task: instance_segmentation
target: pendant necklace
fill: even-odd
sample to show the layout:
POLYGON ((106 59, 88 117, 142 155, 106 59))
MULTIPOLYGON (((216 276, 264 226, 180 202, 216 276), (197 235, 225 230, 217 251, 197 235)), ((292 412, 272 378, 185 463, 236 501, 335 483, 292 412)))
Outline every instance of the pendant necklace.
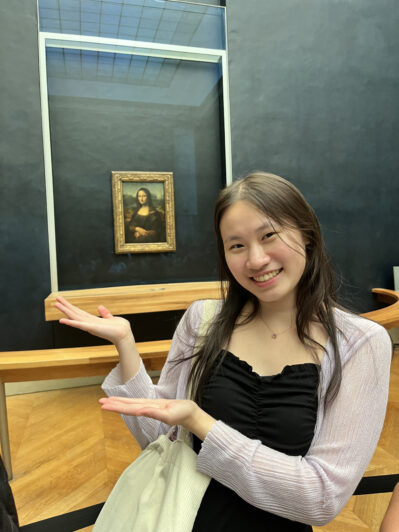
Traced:
POLYGON ((283 334, 292 328, 293 324, 291 322, 291 325, 287 328, 277 333, 272 330, 264 319, 260 313, 259 316, 264 325, 265 325, 271 334, 271 338, 274 339, 283 334))

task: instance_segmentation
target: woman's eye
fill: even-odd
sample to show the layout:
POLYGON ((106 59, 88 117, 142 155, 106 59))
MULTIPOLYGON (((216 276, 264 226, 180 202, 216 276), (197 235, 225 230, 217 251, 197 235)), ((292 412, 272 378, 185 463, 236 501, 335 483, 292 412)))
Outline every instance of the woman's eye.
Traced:
POLYGON ((229 249, 231 250, 235 249, 239 249, 239 248, 243 247, 243 245, 238 243, 236 244, 232 244, 229 249))
POLYGON ((272 237, 277 233, 275 232, 270 232, 266 233, 263 237, 264 240, 270 239, 272 237))

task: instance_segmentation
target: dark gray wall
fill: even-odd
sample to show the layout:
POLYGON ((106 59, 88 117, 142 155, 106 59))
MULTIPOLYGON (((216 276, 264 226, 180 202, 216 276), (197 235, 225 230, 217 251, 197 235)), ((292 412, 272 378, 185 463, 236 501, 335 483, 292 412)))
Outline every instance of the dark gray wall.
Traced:
POLYGON ((350 305, 363 312, 372 308, 375 303, 370 291, 372 287, 393 288, 392 266, 399 263, 399 249, 396 242, 399 231, 398 203, 399 195, 399 151, 397 147, 399 135, 399 65, 397 55, 399 44, 399 11, 395 0, 364 0, 357 2, 302 0, 252 0, 244 5, 241 0, 227 0, 233 155, 233 168, 236 176, 253 169, 264 169, 291 179, 302 191, 315 209, 321 221, 329 251, 334 263, 345 279, 342 294, 350 305))
MULTIPOLYGON (((43 300, 51 291, 50 282, 45 189, 39 89, 36 0, 18 0, 12 3, 0 2, 0 46, 2 73, 0 81, 2 137, 0 147, 0 176, 2 181, 0 238, 4 251, 1 263, 3 303, 0 312, 0 350, 11 350, 97 343, 78 331, 72 331, 56 324, 44 323, 43 300)), ((179 207, 176 214, 178 254, 155 254, 114 256, 113 251, 110 169, 127 170, 134 168, 131 161, 121 161, 120 152, 116 158, 123 167, 107 159, 106 184, 108 203, 93 213, 92 207, 99 197, 94 187, 87 187, 86 167, 81 166, 81 190, 76 192, 76 183, 56 184, 56 218, 66 208, 66 221, 56 223, 61 246, 78 235, 91 251, 98 243, 104 256, 103 240, 106 240, 108 256, 99 264, 98 258, 87 256, 81 262, 80 255, 85 247, 70 246, 71 256, 61 253, 59 268, 62 280, 61 288, 123 284, 129 282, 174 282, 186 280, 206 280, 216 278, 216 260, 213 243, 209 244, 211 237, 211 223, 204 231, 205 221, 212 218, 212 203, 222 182, 220 172, 215 176, 215 163, 220 159, 219 104, 219 89, 217 83, 192 116, 184 116, 184 125, 194 140, 194 152, 191 156, 198 162, 192 177, 197 183, 196 189, 192 191, 194 210, 181 209, 187 202, 181 186, 174 192, 179 207), (103 239, 84 239, 88 221, 98 227, 104 220, 110 229, 103 239), (65 190, 73 188, 72 200, 78 198, 77 211, 65 204, 65 190), (139 260, 142 271, 154 274, 150 277, 128 275, 135 271, 139 260), (171 263, 177 256, 176 267, 171 263), (95 261, 95 271, 90 270, 95 261)), ((86 154, 92 163, 91 171, 95 173, 99 165, 104 172, 104 146, 100 142, 106 134, 117 142, 122 140, 117 135, 126 135, 122 126, 128 117, 123 113, 118 122, 102 117, 106 121, 105 129, 92 133, 92 145, 73 146, 75 157, 87 147, 86 154)), ((171 313, 166 315, 134 317, 136 340, 169 338, 181 313, 171 313)), ((165 170, 165 166, 158 161, 159 168, 153 165, 154 156, 146 135, 142 135, 141 146, 147 142, 147 153, 152 162, 141 160, 140 170, 165 170)), ((180 153, 171 170, 178 168, 182 182, 187 166, 184 155, 180 153)), ((61 165, 54 156, 54 169, 65 173, 66 158, 62 158, 61 165)), ((170 129, 165 128, 158 134, 173 140, 170 129)), ((85 102, 80 111, 81 115, 90 113, 89 102, 85 102)), ((180 130, 181 144, 187 139, 185 132, 180 130)), ((75 108, 67 111, 73 123, 75 108)), ((73 134, 62 140, 66 147, 73 134)), ((107 112, 103 105, 103 116, 107 112)), ((174 145, 175 159, 177 151, 174 145)))
POLYGON ((0 2, 0 61, 1 65, 0 88, 0 119, 1 129, 0 152, 0 178, 1 182, 0 211, 1 221, 0 225, 1 259, 0 349, 21 349, 45 347, 51 345, 52 333, 51 326, 43 322, 43 300, 49 293, 49 266, 42 139, 40 105, 37 42, 36 2, 32 0, 17 0, 11 3, 4 0, 0 2))
MULTIPOLYGON (((371 309, 374 303, 369 293, 372 286, 393 287, 391 266, 399 261, 395 238, 399 230, 397 213, 398 187, 397 173, 399 156, 394 148, 398 138, 398 68, 396 59, 398 16, 394 0, 351 2, 333 1, 326 3, 307 0, 292 0, 288 2, 253 0, 247 2, 227 0, 234 174, 238 175, 254 168, 266 169, 290 178, 301 188, 320 216, 330 252, 335 263, 347 280, 346 296, 361 311, 371 309)), ((1 211, 0 239, 3 251, 1 259, 2 303, 0 313, 0 349, 16 349, 50 347, 59 335, 57 329, 43 322, 43 300, 50 290, 38 71, 35 0, 4 1, 0 2, 0 50, 2 67, 0 116, 2 128, 0 147, 1 211)))

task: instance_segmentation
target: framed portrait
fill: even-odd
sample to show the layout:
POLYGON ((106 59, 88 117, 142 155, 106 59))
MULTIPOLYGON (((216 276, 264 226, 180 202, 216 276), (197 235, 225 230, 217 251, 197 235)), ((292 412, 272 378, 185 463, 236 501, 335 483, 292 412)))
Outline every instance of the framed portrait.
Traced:
POLYGON ((133 253, 166 252, 176 251, 173 176, 172 172, 120 172, 112 171, 112 186, 115 242, 115 250, 116 254, 133 253))

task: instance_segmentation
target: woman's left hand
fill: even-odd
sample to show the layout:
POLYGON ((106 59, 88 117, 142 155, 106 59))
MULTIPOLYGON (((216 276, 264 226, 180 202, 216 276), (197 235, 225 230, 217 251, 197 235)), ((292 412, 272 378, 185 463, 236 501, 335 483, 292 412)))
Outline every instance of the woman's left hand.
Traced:
POLYGON ((99 400, 102 409, 132 416, 146 416, 160 421, 170 426, 177 425, 183 426, 188 430, 196 435, 201 439, 205 439, 207 433, 216 421, 198 406, 195 402, 190 400, 168 399, 152 399, 138 398, 108 397, 99 400))

